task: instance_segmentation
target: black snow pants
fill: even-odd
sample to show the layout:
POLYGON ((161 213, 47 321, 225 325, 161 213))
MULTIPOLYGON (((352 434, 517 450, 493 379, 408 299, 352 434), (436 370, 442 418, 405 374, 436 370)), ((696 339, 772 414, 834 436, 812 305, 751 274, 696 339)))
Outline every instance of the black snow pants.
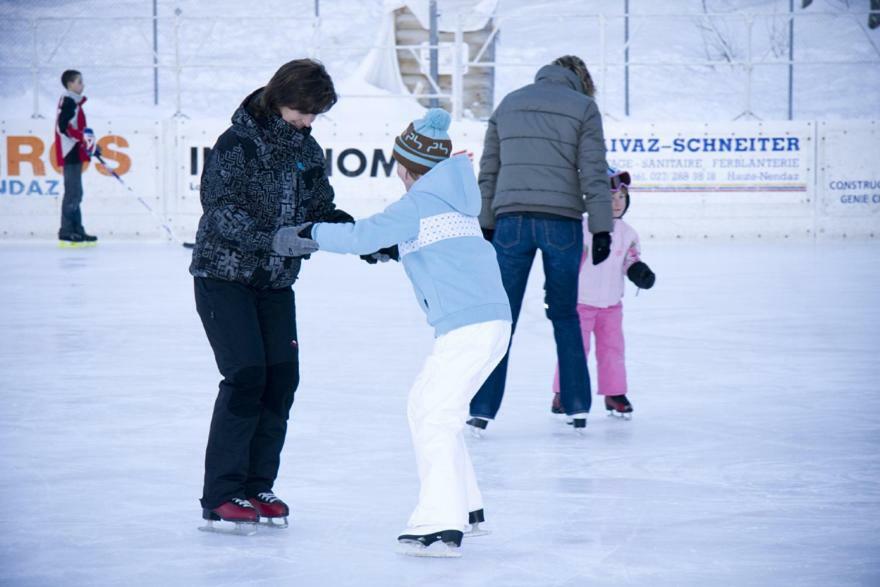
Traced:
POLYGON ((289 413, 299 381, 299 373, 294 294, 291 288, 260 290, 235 282, 196 277, 194 281, 196 306, 222 376, 212 418, 206 452, 202 507, 212 509, 234 497, 251 497, 260 492, 271 490, 279 469, 280 455, 285 439, 289 413))

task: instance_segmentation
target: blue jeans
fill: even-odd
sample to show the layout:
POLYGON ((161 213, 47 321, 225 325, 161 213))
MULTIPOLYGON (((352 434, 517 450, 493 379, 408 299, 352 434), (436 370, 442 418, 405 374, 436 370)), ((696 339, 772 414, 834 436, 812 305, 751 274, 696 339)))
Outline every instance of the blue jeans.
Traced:
MULTIPOLYGON (((552 322, 560 372, 560 399, 567 415, 589 412, 591 405, 590 383, 577 310, 578 276, 583 245, 583 229, 581 221, 560 218, 537 217, 526 215, 507 215, 497 220, 493 239, 504 285, 510 304, 515 328, 521 308, 530 270, 537 250, 541 251, 545 275, 545 303, 547 316, 552 322)), ((470 415, 493 420, 499 409, 505 389, 509 351, 470 402, 470 415)))

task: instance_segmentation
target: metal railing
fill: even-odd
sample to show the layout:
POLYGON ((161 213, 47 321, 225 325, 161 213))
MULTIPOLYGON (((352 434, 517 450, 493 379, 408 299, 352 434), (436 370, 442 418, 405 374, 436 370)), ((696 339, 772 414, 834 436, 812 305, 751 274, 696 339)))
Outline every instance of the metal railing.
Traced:
MULTIPOLYGON (((490 35, 471 59, 461 59, 464 34, 459 17, 452 44, 387 46, 329 43, 324 39, 324 17, 185 17, 178 11, 170 17, 88 17, 89 27, 80 27, 74 18, 5 19, 0 26, 10 50, 3 50, 0 72, 30 73, 33 98, 31 117, 40 118, 46 114, 40 102, 42 77, 65 69, 130 71, 130 75, 150 72, 155 103, 160 103, 160 83, 170 81, 176 116, 187 116, 185 74, 207 69, 215 79, 220 72, 273 71, 281 61, 268 55, 244 59, 226 54, 222 37, 216 38, 217 28, 251 25, 262 40, 272 38, 267 29, 277 30, 275 40, 295 29, 305 45, 298 51, 328 62, 362 58, 370 49, 405 52, 423 64, 423 49, 436 49, 436 53, 452 50, 453 71, 450 91, 443 91, 436 79, 426 75, 427 91, 413 95, 417 98, 435 98, 449 100, 455 118, 463 117, 464 71, 477 68, 526 68, 534 70, 548 62, 528 59, 487 61, 490 44, 503 37, 503 30, 518 21, 535 20, 539 10, 530 8, 494 17, 490 35), (135 47, 106 61, 95 57, 99 54, 74 42, 73 50, 65 50, 62 64, 58 53, 80 30, 101 25, 118 44, 120 34, 135 47), (183 38, 200 31, 201 39, 183 38)), ((870 12, 837 12, 801 11, 778 13, 599 14, 582 12, 553 13, 554 18, 584 21, 584 38, 599 39, 595 55, 580 52, 597 76, 600 88, 607 88, 611 68, 625 71, 624 116, 630 116, 630 68, 677 67, 745 73, 746 82, 741 92, 742 110, 736 118, 762 118, 755 112, 753 78, 757 67, 786 67, 788 74, 788 116, 792 119, 792 76, 797 66, 880 66, 880 40, 864 26, 870 12), (631 58, 631 50, 649 24, 659 19, 677 19, 705 29, 708 33, 705 58, 679 55, 670 49, 658 57, 631 58), (857 51, 843 59, 827 59, 812 54, 796 58, 794 40, 795 23, 803 19, 827 19, 854 23, 861 31, 861 39, 852 39, 857 51), (773 47, 755 41, 755 25, 770 22, 775 28, 788 27, 788 48, 777 38, 773 47), (725 52, 725 44, 742 43, 741 33, 745 33, 744 46, 725 52), (625 41, 612 43, 612 34, 624 32, 625 41), (733 22, 740 28, 722 30, 733 22), (780 55, 780 48, 786 49, 788 56, 780 55)), ((607 91, 598 96, 603 112, 611 108, 607 91)))

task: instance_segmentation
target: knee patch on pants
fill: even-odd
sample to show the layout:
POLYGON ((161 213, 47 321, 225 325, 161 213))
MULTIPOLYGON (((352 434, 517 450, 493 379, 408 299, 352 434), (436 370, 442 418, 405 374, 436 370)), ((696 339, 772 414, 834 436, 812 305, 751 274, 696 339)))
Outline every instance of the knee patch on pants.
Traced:
POLYGON ((266 387, 262 400, 262 404, 265 409, 287 420, 294 400, 294 396, 299 382, 299 373, 298 362, 286 362, 272 365, 267 368, 266 387))
POLYGON ((223 386, 228 393, 228 401, 227 405, 230 412, 236 416, 243 417, 253 417, 258 415, 260 411, 260 399, 264 392, 266 381, 266 370, 263 365, 247 367, 237 370, 224 380, 223 386))

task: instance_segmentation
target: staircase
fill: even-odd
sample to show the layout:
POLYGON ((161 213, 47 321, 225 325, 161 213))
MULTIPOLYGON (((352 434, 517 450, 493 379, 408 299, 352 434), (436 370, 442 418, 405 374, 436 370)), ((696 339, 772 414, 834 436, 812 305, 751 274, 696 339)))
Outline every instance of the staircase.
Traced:
MULTIPOLYGON (((462 113, 467 118, 487 119, 493 110, 494 89, 494 67, 470 67, 463 76, 462 113)), ((416 94, 435 93, 427 75, 429 70, 428 49, 424 50, 424 65, 420 65, 420 60, 408 49, 398 49, 397 54, 401 77, 410 92, 416 94)), ((429 45, 429 31, 422 26, 414 14, 405 6, 394 11, 396 45, 429 45)), ((441 65, 438 83, 441 93, 451 93, 452 81, 451 69, 452 59, 451 50, 444 51, 442 47, 444 43, 452 44, 454 40, 454 32, 439 31, 438 35, 441 46, 438 57, 441 65), (448 61, 448 67, 443 66, 448 61)), ((468 60, 474 60, 492 32, 494 21, 490 19, 482 30, 463 32, 463 39, 468 49, 468 60)), ((494 62, 496 35, 479 60, 494 62)), ((440 107, 452 111, 451 100, 440 98, 440 107)), ((425 107, 429 106, 429 98, 418 100, 425 107)), ((420 54, 420 49, 415 49, 416 56, 420 54)))

